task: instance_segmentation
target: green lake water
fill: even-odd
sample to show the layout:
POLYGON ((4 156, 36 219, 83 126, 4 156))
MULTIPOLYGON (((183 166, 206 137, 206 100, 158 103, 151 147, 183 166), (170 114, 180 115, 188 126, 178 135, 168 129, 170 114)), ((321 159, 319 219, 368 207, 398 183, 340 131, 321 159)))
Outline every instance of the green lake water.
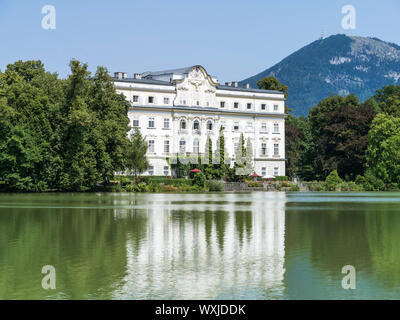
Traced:
POLYGON ((128 194, 124 193, 86 194, 0 194, 0 299, 400 299, 400 193, 311 193, 257 192, 252 193, 190 194, 128 194), (343 290, 341 283, 344 276, 341 272, 344 265, 352 265, 356 270, 356 290, 343 290), (56 271, 56 290, 42 289, 42 268, 46 265, 53 265, 56 271))

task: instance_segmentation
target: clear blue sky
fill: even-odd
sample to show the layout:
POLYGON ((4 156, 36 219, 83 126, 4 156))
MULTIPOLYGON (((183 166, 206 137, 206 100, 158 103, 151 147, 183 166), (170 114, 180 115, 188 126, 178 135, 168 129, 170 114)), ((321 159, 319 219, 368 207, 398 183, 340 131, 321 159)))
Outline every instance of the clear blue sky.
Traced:
POLYGON ((7 64, 18 60, 41 59, 48 70, 59 73, 63 78, 69 74, 68 60, 74 58, 87 63, 93 72, 98 64, 105 66, 111 71, 125 71, 130 73, 181 67, 200 63, 213 75, 217 76, 221 82, 244 79, 273 65, 296 50, 320 37, 322 29, 326 35, 341 33, 377 37, 383 40, 400 44, 400 18, 400 0, 281 0, 249 0, 245 1, 205 0, 197 1, 185 0, 112 0, 0 0, 0 32, 1 36, 0 69, 4 70, 7 64), (42 7, 47 4, 56 6, 56 30, 45 30, 41 28, 42 7), (341 26, 342 15, 341 8, 349 3, 356 8, 356 30, 344 30, 341 26))

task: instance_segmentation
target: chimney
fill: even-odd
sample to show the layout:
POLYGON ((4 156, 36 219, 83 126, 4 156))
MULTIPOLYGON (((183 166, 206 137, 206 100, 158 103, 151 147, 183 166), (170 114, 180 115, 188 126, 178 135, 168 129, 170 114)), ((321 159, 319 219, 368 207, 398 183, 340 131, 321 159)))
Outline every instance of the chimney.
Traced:
POLYGON ((127 73, 125 72, 115 72, 114 74, 114 78, 117 79, 126 79, 127 77, 127 73))
POLYGON ((247 89, 251 88, 250 87, 250 84, 249 83, 245 83, 243 87, 247 89))
POLYGON ((232 84, 233 87, 238 87, 238 82, 237 81, 233 81, 232 84))
POLYGON ((134 75, 134 79, 142 79, 142 75, 139 73, 135 73, 134 75))
POLYGON ((231 82, 226 82, 225 85, 227 86, 231 86, 231 82))

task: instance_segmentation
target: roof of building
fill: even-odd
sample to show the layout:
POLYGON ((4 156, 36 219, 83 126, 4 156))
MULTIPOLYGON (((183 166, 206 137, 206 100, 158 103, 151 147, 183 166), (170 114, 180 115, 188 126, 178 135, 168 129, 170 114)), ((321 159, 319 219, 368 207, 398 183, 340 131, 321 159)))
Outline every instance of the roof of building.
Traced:
POLYGON ((215 88, 222 90, 226 90, 239 91, 247 92, 264 93, 279 94, 283 94, 283 92, 275 90, 270 90, 251 88, 239 87, 223 85, 219 85, 215 88))
POLYGON ((150 79, 145 79, 128 78, 124 79, 114 79, 114 81, 125 82, 139 83, 150 84, 158 85, 173 86, 173 83, 169 82, 170 81, 165 81, 150 79))
POLYGON ((188 67, 173 69, 165 70, 153 72, 148 71, 143 73, 142 72, 142 77, 153 76, 157 76, 167 74, 185 74, 189 73, 192 68, 196 66, 190 66, 188 67))
MULTIPOLYGON (((187 67, 158 71, 152 72, 148 71, 141 74, 142 78, 138 79, 134 78, 116 79, 117 81, 126 82, 139 83, 159 85, 172 86, 175 84, 171 81, 167 81, 152 79, 154 77, 171 74, 188 74, 193 68, 202 66, 198 65, 193 65, 187 67)), ((224 90, 245 92, 262 93, 279 94, 283 94, 283 92, 274 90, 268 90, 253 88, 248 88, 230 85, 222 85, 218 84, 215 89, 224 90)))

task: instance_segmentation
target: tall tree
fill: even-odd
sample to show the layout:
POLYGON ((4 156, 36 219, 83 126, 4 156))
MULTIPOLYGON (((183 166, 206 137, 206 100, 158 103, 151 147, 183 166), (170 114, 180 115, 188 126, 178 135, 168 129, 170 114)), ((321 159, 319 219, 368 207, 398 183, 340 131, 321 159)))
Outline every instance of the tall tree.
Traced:
POLYGON ((366 165, 369 172, 373 174, 377 178, 383 180, 384 183, 389 184, 396 184, 396 187, 400 186, 400 118, 392 116, 383 113, 377 115, 373 121, 368 136, 368 148, 366 154, 366 165))
POLYGON ((325 179, 327 175, 330 171, 324 170, 324 165, 322 162, 323 159, 319 156, 323 151, 320 148, 324 146, 316 142, 321 136, 322 133, 327 123, 326 113, 334 111, 338 107, 342 105, 349 106, 354 106, 358 107, 360 104, 357 97, 351 94, 346 97, 340 96, 331 96, 327 98, 320 101, 317 105, 310 109, 309 114, 310 127, 313 141, 315 142, 315 148, 313 158, 314 175, 316 179, 325 179))
POLYGON ((381 89, 377 90, 376 94, 372 97, 369 100, 372 106, 373 106, 376 101, 378 112, 383 112, 393 116, 400 117, 400 85, 390 85, 384 87, 381 89))
POLYGON ((322 173, 326 176, 332 171, 337 170, 340 176, 348 179, 355 179, 357 175, 363 174, 365 162, 365 152, 367 148, 368 140, 368 133, 372 121, 376 114, 372 107, 366 105, 362 105, 358 107, 350 105, 342 105, 332 111, 325 114, 325 125, 316 141, 318 151, 318 158, 322 164, 322 173))
POLYGON ((126 153, 126 167, 130 173, 136 177, 145 171, 149 168, 149 163, 146 157, 146 154, 148 149, 148 145, 146 141, 142 136, 138 128, 135 128, 135 131, 131 134, 129 142, 126 153))

